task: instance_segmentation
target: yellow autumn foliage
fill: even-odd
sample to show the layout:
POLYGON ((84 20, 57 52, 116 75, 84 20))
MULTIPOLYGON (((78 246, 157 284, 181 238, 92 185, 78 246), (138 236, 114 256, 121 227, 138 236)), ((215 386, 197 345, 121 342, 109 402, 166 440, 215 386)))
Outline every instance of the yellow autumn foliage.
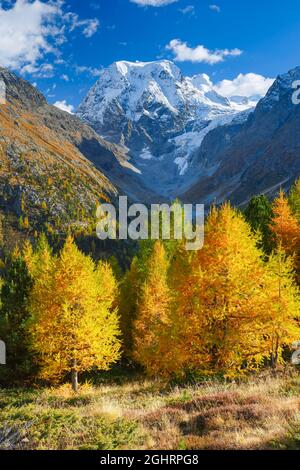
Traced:
POLYGON ((119 357, 120 342, 118 338, 119 332, 117 311, 112 307, 115 293, 115 281, 107 265, 103 264, 96 267, 92 259, 80 252, 69 236, 58 258, 54 258, 43 272, 39 271, 38 275, 31 293, 29 307, 32 317, 29 327, 32 349, 38 356, 41 369, 41 377, 52 382, 70 372, 83 372, 95 368, 106 371, 119 357))

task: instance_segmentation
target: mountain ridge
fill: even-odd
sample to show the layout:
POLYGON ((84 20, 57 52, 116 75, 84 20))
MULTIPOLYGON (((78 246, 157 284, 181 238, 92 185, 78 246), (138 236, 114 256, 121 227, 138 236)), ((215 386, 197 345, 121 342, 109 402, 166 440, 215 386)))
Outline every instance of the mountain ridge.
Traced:
POLYGON ((230 198, 234 204, 244 205, 252 195, 264 193, 274 195, 280 187, 288 189, 300 173, 300 106, 294 104, 292 99, 294 91, 293 82, 300 79, 300 66, 284 74, 279 75, 267 93, 265 97, 260 100, 255 110, 249 116, 247 120, 236 127, 229 125, 216 129, 206 136, 201 146, 194 156, 193 167, 205 166, 207 173, 211 169, 209 177, 200 178, 196 184, 182 195, 182 199, 191 201, 199 198, 208 204, 215 202, 219 203, 230 198))
POLYGON ((149 191, 153 190, 164 200, 171 200, 177 197, 189 202, 220 203, 226 199, 231 199, 233 203, 242 204, 257 192, 268 192, 272 194, 283 183, 287 188, 299 174, 299 169, 296 161, 299 153, 297 136, 298 130, 298 111, 292 103, 292 81, 300 78, 300 67, 278 76, 265 97, 254 96, 249 98, 236 96, 229 100, 218 95, 213 88, 208 76, 204 74, 192 77, 184 77, 179 68, 170 61, 162 61, 139 63, 120 61, 101 71, 100 77, 78 109, 78 115, 102 136, 123 146, 130 161, 140 172, 137 178, 149 191))
MULTIPOLYGON (((263 99, 253 108, 234 114, 229 122, 222 122, 223 115, 205 123, 203 128, 196 131, 195 150, 189 154, 189 165, 184 175, 188 175, 187 186, 177 184, 180 175, 178 162, 173 165, 173 174, 168 166, 171 161, 167 158, 155 158, 144 152, 145 168, 152 168, 152 172, 144 182, 145 172, 139 170, 125 144, 119 145, 105 140, 76 116, 71 115, 48 104, 44 96, 26 81, 5 69, 0 68, 0 78, 7 84, 7 104, 0 106, 0 211, 11 212, 18 218, 28 216, 30 229, 47 224, 47 230, 65 230, 68 225, 73 224, 84 227, 84 218, 93 217, 95 206, 100 199, 113 200, 119 194, 126 194, 131 201, 150 202, 163 202, 174 199, 166 191, 162 194, 159 188, 173 177, 172 188, 178 189, 175 196, 186 202, 220 203, 227 199, 238 205, 244 205, 252 195, 267 192, 273 195, 280 186, 288 188, 300 173, 300 107, 292 103, 293 81, 300 79, 300 66, 287 73, 279 76, 263 99), (148 186, 150 177, 153 184, 152 189, 148 186)), ((186 139, 182 145, 187 146, 191 136, 189 132, 177 135, 177 139, 186 139)), ((206 87, 207 79, 198 77, 201 86, 206 87)), ((154 128, 161 121, 158 117, 153 120, 154 128)), ((170 158, 181 158, 170 150, 170 158)))
POLYGON ((238 115, 243 116, 246 111, 252 109, 252 104, 246 103, 239 104, 231 102, 217 93, 207 75, 201 74, 191 77, 185 77, 177 66, 171 61, 164 60, 152 62, 133 62, 123 61, 115 62, 101 72, 100 76, 78 108, 77 115, 105 139, 123 146, 133 166, 139 170, 140 179, 150 191, 155 190, 160 197, 171 198, 176 197, 179 189, 191 184, 189 180, 195 176, 188 173, 189 160, 193 152, 200 144, 204 136, 217 125, 229 122, 238 115))
POLYGON ((80 145, 83 139, 95 139, 98 143, 99 157, 108 158, 117 161, 117 157, 111 144, 106 143, 76 117, 62 111, 48 104, 44 96, 33 86, 5 68, 0 68, 0 78, 6 85, 6 103, 0 106, 0 211, 14 218, 13 224, 17 228, 17 218, 20 225, 26 220, 24 227, 29 230, 66 231, 72 225, 84 228, 88 223, 84 220, 94 217, 96 205, 101 198, 107 201, 116 197, 118 191, 114 184, 86 158, 80 150, 80 145))

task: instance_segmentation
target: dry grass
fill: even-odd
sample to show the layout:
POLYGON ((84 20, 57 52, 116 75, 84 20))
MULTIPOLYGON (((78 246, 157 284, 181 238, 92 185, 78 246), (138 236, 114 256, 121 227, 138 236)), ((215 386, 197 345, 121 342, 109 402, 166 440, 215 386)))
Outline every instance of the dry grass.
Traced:
POLYGON ((141 420, 153 439, 153 448, 160 449, 168 448, 197 449, 242 449, 293 448, 300 448, 300 380, 298 376, 285 375, 277 378, 268 376, 254 379, 248 383, 240 384, 225 384, 215 383, 187 389, 174 391, 168 399, 168 403, 164 406, 160 406, 154 411, 143 414, 141 420))
POLYGON ((72 448, 101 449, 239 449, 300 448, 300 377, 298 373, 288 371, 275 377, 268 375, 257 377, 241 384, 229 383, 211 382, 195 386, 171 387, 158 381, 133 380, 122 384, 105 384, 97 386, 87 383, 81 387, 79 394, 75 395, 68 385, 56 388, 39 391, 0 391, 0 447, 37 449, 35 448, 68 449, 72 448), (15 439, 4 438, 8 428, 15 439))

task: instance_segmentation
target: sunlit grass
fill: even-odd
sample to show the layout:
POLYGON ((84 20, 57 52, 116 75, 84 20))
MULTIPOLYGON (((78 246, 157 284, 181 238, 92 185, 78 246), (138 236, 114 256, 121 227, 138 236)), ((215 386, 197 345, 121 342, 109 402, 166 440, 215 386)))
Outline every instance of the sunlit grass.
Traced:
POLYGON ((27 449, 237 449, 300 448, 300 375, 296 372, 285 371, 275 376, 268 374, 252 378, 241 383, 212 381, 197 385, 171 386, 159 381, 153 381, 137 378, 116 383, 110 382, 94 385, 90 382, 83 383, 76 395, 68 384, 59 387, 36 390, 17 389, 9 390, 0 389, 0 448, 27 449))

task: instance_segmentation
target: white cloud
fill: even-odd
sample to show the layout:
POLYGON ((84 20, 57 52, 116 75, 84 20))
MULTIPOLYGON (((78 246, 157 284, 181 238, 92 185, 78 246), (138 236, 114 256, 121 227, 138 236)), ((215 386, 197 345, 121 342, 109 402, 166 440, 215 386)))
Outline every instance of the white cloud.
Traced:
POLYGON ((85 24, 83 30, 83 34, 88 38, 92 37, 97 31, 100 24, 99 20, 97 19, 93 19, 91 20, 85 20, 85 24))
POLYGON ((64 18, 70 21, 71 26, 70 27, 70 31, 74 31, 77 28, 81 29, 84 36, 88 38, 92 37, 97 31, 100 25, 100 21, 96 18, 92 19, 87 19, 81 20, 77 14, 73 13, 67 13, 64 18))
POLYGON ((58 32, 53 30, 55 17, 60 14, 60 6, 57 6, 51 2, 47 4, 37 0, 32 3, 26 0, 17 0, 15 4, 9 9, 5 9, 0 5, 0 65, 19 69, 22 65, 31 64, 33 67, 41 57, 46 53, 53 51, 53 47, 49 43, 47 38, 51 34, 57 36, 58 32))
POLYGON ((215 85, 215 89, 220 95, 228 97, 237 96, 241 96, 250 97, 256 95, 264 96, 275 80, 271 78, 266 78, 258 74, 252 73, 247 74, 239 74, 235 79, 231 80, 225 80, 221 81, 215 85))
POLYGON ((211 10, 216 12, 219 13, 221 12, 221 10, 220 6, 219 6, 215 4, 211 4, 210 6, 209 4, 209 7, 211 10))
POLYGON ((66 100, 62 100, 64 101, 56 101, 53 105, 63 111, 67 112, 71 114, 73 114, 75 109, 73 105, 69 104, 67 104, 66 100))
POLYGON ((85 73, 88 74, 93 77, 99 77, 101 72, 101 69, 96 68, 88 66, 80 66, 76 65, 75 68, 76 73, 79 74, 85 73))
POLYGON ((188 14, 192 16, 195 15, 195 7, 193 5, 189 5, 183 8, 180 8, 179 10, 182 14, 186 15, 188 14))
POLYGON ((214 64, 222 62, 226 57, 233 56, 238 56, 242 54, 241 50, 236 48, 231 50, 227 49, 218 50, 212 51, 208 49, 202 45, 199 45, 194 48, 189 47, 187 43, 177 39, 173 39, 166 47, 166 48, 174 53, 174 58, 176 61, 183 62, 187 61, 192 62, 202 62, 210 64, 214 64))
POLYGON ((50 0, 46 1, 36 0, 17 0, 4 7, 2 2, 0 2, 0 65, 27 73, 31 73, 41 77, 50 75, 49 66, 41 65, 45 60, 45 56, 51 53, 58 57, 59 53, 58 48, 65 42, 68 31, 72 31, 76 28, 79 28, 82 34, 88 38, 95 34, 99 26, 99 21, 95 19, 80 20, 78 16, 72 13, 64 13, 64 0, 50 0))
POLYGON ((38 78, 52 78, 54 75, 54 68, 52 64, 43 63, 35 65, 36 64, 28 64, 24 66, 20 69, 21 73, 26 74, 26 73, 31 74, 38 78))
POLYGON ((174 3, 178 1, 179 0, 129 0, 133 3, 143 6, 147 6, 160 7, 174 3))

